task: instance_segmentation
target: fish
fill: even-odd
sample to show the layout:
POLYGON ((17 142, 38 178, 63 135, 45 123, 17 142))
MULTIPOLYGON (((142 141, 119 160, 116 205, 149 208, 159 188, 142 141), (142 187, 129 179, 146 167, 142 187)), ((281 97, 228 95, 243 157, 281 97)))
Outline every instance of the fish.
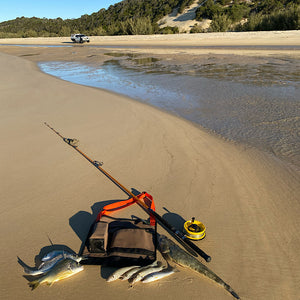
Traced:
POLYGON ((141 267, 135 267, 133 268, 121 275, 119 279, 123 280, 127 280, 134 274, 139 270, 140 270, 141 267))
POLYGON ((64 250, 55 250, 53 251, 52 251, 43 256, 41 259, 42 262, 52 260, 53 258, 63 254, 64 253, 68 253, 63 251, 64 250))
POLYGON ((57 263, 65 257, 62 255, 58 255, 50 260, 42 262, 40 266, 37 268, 30 268, 27 266, 23 266, 24 270, 25 273, 29 275, 34 276, 43 274, 47 273, 50 269, 56 265, 56 263, 57 263))
POLYGON ((32 290, 36 289, 40 284, 46 283, 51 286, 53 283, 58 281, 69 277, 83 270, 83 266, 82 266, 77 262, 74 260, 69 258, 65 258, 60 261, 48 272, 41 277, 35 280, 28 283, 32 290))
POLYGON ((114 281, 118 279, 125 273, 130 270, 134 268, 140 268, 140 266, 127 266, 129 267, 125 267, 118 269, 109 276, 106 281, 109 282, 110 282, 114 281))
POLYGON ((156 266, 158 265, 158 261, 154 261, 153 263, 143 267, 134 268, 130 270, 123 274, 120 278, 122 280, 128 280, 137 273, 147 268, 156 266))
POLYGON ((72 259, 77 262, 80 262, 82 259, 82 257, 63 251, 52 251, 42 258, 42 262, 39 266, 38 268, 31 268, 26 265, 23 265, 24 271, 27 274, 33 276, 44 274, 48 272, 51 268, 55 266, 56 263, 63 259, 68 258, 72 259))
POLYGON ((51 260, 55 257, 62 255, 66 258, 71 258, 76 261, 79 262, 82 260, 82 257, 80 257, 67 251, 61 250, 55 250, 46 254, 41 260, 43 262, 51 260))
POLYGON ((150 266, 144 268, 144 269, 137 271, 132 277, 128 279, 129 283, 133 284, 140 281, 146 276, 149 274, 156 272, 158 272, 164 269, 165 268, 162 264, 161 262, 157 262, 159 263, 155 266, 150 266))
POLYGON ((147 266, 140 270, 139 270, 128 279, 128 282, 131 284, 133 284, 137 282, 142 280, 143 278, 149 274, 156 272, 158 272, 164 269, 165 268, 161 262, 158 262, 156 266, 147 266))
POLYGON ((211 279, 223 287, 234 297, 239 300, 240 298, 237 293, 226 283, 217 275, 198 260, 194 257, 175 244, 174 242, 163 235, 160 235, 158 238, 159 249, 162 254, 167 261, 172 261, 175 263, 184 267, 187 267, 201 274, 202 274, 211 279))
POLYGON ((169 267, 160 271, 154 272, 149 274, 143 278, 141 279, 142 283, 147 283, 155 281, 166 277, 171 275, 176 272, 175 268, 169 267))

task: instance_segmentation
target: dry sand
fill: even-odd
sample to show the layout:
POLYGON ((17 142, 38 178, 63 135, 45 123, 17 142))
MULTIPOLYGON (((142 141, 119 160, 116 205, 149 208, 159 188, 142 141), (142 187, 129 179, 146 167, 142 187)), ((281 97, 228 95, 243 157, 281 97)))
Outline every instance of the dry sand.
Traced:
MULTIPOLYGON (((48 237, 57 245, 64 245, 77 252, 93 217, 107 201, 125 199, 125 195, 71 148, 64 143, 42 123, 46 120, 65 136, 79 138, 81 142, 80 148, 95 160, 104 161, 104 168, 129 188, 148 191, 155 198, 158 214, 165 214, 163 207, 185 219, 195 216, 207 225, 207 237, 196 244, 212 256, 212 261, 207 265, 234 288, 242 299, 299 299, 300 268, 299 250, 300 176, 297 172, 275 158, 240 145, 235 145, 213 136, 183 120, 156 109, 116 94, 63 81, 42 73, 35 64, 27 59, 4 53, 15 53, 14 47, 0 48, 0 72, 1 192, 1 274, 0 279, 1 299, 110 299, 172 299, 176 298, 233 299, 227 292, 204 277, 183 269, 171 277, 156 283, 129 288, 125 282, 106 283, 105 278, 110 270, 96 266, 86 266, 84 271, 67 280, 56 283, 51 287, 43 286, 32 292, 29 288, 22 269, 17 262, 17 256, 30 265, 34 265, 36 256, 50 244, 48 237)), ((143 217, 141 210, 137 207, 134 212, 143 217)), ((43 39, 36 39, 33 43, 42 43, 43 39)), ((158 45, 154 37, 151 45, 158 45)), ((263 40, 259 38, 253 42, 259 43, 263 40)))

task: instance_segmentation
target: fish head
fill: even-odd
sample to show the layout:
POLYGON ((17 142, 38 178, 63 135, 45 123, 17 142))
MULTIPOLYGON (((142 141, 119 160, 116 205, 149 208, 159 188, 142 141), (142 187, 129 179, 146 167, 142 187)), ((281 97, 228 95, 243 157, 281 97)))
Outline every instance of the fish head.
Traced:
POLYGON ((170 247, 168 238, 164 235, 159 235, 158 240, 159 247, 159 251, 164 254, 165 253, 171 252, 170 251, 170 247))
POLYGON ((83 257, 76 255, 75 255, 71 258, 74 260, 78 263, 83 259, 83 257))
POLYGON ((120 277, 116 274, 113 274, 109 276, 106 281, 109 282, 111 282, 116 280, 120 277))
POLYGON ((79 264, 80 263, 74 260, 70 260, 69 267, 69 268, 73 273, 77 273, 83 270, 84 268, 83 266, 79 264))

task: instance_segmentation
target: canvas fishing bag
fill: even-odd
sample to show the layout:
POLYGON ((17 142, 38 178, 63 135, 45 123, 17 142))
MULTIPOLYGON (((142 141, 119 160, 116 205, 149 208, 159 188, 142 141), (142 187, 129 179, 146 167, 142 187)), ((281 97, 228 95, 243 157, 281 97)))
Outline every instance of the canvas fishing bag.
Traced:
MULTIPOLYGON (((136 199, 132 198, 127 200, 117 202, 112 204, 106 205, 98 215, 96 220, 91 227, 85 245, 82 255, 86 258, 83 262, 90 264, 100 264, 110 266, 148 265, 156 260, 157 238, 157 228, 155 219, 151 216, 149 224, 143 220, 136 217, 131 219, 123 218, 116 218, 111 216, 112 213, 136 203, 136 199)), ((155 210, 153 199, 150 194, 144 192, 136 197, 142 200, 150 209, 155 210)))

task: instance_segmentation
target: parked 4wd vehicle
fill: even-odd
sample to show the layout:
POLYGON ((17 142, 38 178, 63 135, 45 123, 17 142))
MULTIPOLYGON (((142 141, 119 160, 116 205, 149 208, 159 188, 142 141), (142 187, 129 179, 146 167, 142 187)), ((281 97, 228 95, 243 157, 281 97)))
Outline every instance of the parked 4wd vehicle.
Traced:
POLYGON ((90 42, 89 37, 83 34, 72 34, 71 36, 71 40, 76 43, 79 43, 90 42))

